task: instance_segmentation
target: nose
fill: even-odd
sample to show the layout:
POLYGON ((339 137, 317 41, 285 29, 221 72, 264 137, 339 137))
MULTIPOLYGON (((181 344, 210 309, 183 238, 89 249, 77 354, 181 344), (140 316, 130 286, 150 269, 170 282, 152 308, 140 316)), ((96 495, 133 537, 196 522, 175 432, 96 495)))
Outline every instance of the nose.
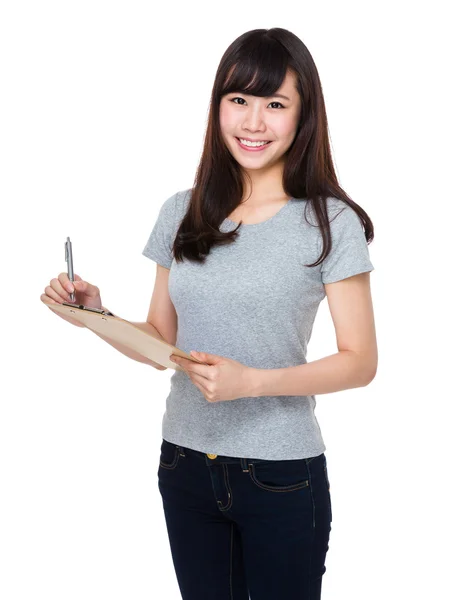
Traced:
POLYGON ((254 103, 246 112, 246 117, 243 123, 243 129, 248 131, 255 132, 265 131, 266 127, 264 123, 263 113, 263 109, 258 103, 254 103))

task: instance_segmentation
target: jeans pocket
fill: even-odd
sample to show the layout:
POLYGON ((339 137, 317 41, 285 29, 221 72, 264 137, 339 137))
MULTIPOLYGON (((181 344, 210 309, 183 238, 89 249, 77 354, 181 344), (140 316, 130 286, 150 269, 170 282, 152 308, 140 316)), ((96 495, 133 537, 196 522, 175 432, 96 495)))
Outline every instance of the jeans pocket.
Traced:
POLYGON ((171 470, 175 469, 178 463, 180 454, 179 446, 173 444, 165 440, 162 441, 161 448, 159 466, 165 469, 171 470))
POLYGON ((286 492, 295 491, 309 486, 308 474, 305 459, 301 460, 263 461, 248 463, 249 471, 251 480, 260 488, 272 492, 286 492))

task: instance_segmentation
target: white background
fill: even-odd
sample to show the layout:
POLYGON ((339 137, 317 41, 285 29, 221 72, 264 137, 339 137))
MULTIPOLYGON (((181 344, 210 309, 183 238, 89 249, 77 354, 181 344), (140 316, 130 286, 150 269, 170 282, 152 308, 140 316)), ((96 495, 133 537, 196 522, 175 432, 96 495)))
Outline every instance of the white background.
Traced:
MULTIPOLYGON (((373 219, 376 238, 369 248, 374 268, 371 279, 379 347, 379 370, 368 387, 317 397, 317 415, 326 445, 333 507, 333 520, 322 599, 352 598, 356 600, 461 599, 460 575, 461 495, 457 488, 460 471, 460 299, 455 292, 460 274, 460 93, 455 2, 293 2, 177 3, 80 1, 17 2, 4 2, 0 14, 1 285, 0 544, 0 596, 5 600, 60 600, 179 599, 157 481, 162 418, 172 370, 161 372, 125 357, 88 330, 76 328, 55 316, 39 299, 51 279, 66 270, 63 245, 68 235, 73 243, 75 272, 101 289, 103 305, 129 321, 146 320, 157 265, 141 254, 163 201, 177 191, 191 187, 200 156, 211 89, 220 57, 235 38, 253 28, 285 27, 300 37, 313 55, 323 86, 335 163, 341 186, 373 219)), ((309 362, 338 350, 326 299, 320 307, 307 357, 309 362)))

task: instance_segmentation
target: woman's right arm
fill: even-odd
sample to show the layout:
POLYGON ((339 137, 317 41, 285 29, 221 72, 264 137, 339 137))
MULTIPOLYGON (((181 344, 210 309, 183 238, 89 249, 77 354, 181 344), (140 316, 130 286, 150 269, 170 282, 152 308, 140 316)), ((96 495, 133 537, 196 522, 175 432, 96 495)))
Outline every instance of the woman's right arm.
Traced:
MULTIPOLYGON (((75 273, 74 289, 75 297, 74 303, 94 308, 101 308, 109 310, 102 306, 99 288, 89 283, 84 281, 75 273)), ((45 304, 62 304, 64 301, 71 302, 70 293, 66 288, 70 283, 67 273, 61 273, 58 277, 50 281, 50 285, 45 288, 45 293, 41 295, 40 299, 45 304)), ((166 367, 158 364, 139 353, 98 333, 93 332, 117 350, 128 357, 139 362, 150 365, 159 370, 166 370, 166 367)), ((149 333, 153 334, 157 337, 164 339, 157 329, 147 321, 142 323, 132 323, 149 333)), ((61 318, 76 326, 85 327, 82 323, 65 315, 54 313, 61 318)))

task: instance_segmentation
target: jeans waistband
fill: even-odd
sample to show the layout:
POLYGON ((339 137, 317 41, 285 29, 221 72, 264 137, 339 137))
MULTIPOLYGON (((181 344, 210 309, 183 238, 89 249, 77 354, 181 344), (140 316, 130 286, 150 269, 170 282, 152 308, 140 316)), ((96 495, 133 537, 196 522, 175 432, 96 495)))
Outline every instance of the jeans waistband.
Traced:
MULTIPOLYGON (((283 460, 273 461, 265 459, 233 457, 222 455, 218 455, 214 458, 210 458, 207 453, 171 443, 164 439, 165 442, 178 448, 180 455, 184 457, 189 456, 199 459, 206 463, 207 465, 220 464, 240 464, 244 470, 248 470, 248 463, 288 462, 288 463, 297 462, 296 460, 289 460, 285 461, 283 460)), ((305 459, 297 459, 303 461, 305 459)))

